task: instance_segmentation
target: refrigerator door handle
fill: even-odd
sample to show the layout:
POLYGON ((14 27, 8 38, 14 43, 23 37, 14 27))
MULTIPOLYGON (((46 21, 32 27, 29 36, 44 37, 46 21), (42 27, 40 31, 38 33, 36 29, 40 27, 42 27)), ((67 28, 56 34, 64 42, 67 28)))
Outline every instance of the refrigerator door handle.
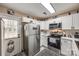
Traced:
POLYGON ((20 34, 18 34, 18 38, 20 38, 20 34))

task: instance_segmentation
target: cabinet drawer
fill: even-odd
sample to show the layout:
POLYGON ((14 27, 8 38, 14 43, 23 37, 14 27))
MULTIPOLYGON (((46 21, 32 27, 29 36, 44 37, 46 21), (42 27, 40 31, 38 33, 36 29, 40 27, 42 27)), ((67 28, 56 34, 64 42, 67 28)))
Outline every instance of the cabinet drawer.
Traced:
POLYGON ((63 39, 60 41, 64 44, 70 44, 72 41, 71 40, 63 39))

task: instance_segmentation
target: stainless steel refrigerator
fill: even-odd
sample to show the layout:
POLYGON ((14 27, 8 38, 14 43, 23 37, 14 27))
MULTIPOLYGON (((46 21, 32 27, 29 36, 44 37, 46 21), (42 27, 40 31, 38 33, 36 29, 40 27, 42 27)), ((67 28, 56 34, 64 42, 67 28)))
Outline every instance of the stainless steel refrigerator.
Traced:
POLYGON ((24 36, 23 43, 23 48, 26 54, 27 55, 32 56, 39 52, 40 50, 40 26, 33 23, 28 23, 30 24, 25 24, 24 27, 24 34, 23 38, 24 36))

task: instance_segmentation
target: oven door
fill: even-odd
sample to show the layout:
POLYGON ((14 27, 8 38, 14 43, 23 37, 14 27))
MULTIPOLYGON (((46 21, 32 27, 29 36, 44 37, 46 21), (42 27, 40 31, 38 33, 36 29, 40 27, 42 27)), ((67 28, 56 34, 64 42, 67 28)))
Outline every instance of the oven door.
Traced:
POLYGON ((54 47, 55 48, 60 49, 60 38, 56 38, 50 37, 48 39, 48 46, 54 47))

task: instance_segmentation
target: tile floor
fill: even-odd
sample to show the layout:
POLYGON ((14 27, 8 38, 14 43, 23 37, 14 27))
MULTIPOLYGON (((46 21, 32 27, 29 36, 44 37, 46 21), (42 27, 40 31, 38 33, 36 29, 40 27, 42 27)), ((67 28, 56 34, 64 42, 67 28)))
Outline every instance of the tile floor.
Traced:
POLYGON ((56 53, 56 52, 46 48, 45 49, 37 53, 35 56, 58 56, 60 55, 56 53))
MULTIPOLYGON (((41 47, 40 51, 35 55, 33 56, 60 56, 59 52, 55 51, 57 50, 53 48, 53 50, 47 48, 43 46, 44 47, 41 47)), ((19 53, 14 56, 28 56, 23 52, 19 53)))

